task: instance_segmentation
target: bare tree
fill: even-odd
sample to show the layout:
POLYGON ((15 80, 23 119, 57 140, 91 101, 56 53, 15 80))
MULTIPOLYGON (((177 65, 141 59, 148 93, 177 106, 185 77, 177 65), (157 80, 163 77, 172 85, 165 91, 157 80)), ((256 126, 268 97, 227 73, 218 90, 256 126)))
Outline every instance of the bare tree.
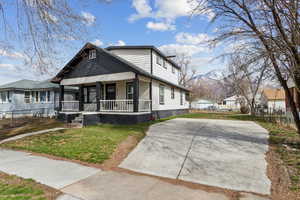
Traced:
MULTIPOLYGON (((64 52, 60 50, 66 47, 71 41, 80 39, 84 40, 89 38, 90 33, 86 30, 86 25, 91 25, 91 22, 95 19, 87 14, 78 13, 70 6, 70 1, 66 0, 0 0, 0 27, 1 31, 0 42, 0 56, 11 55, 22 59, 27 67, 31 67, 42 74, 51 72, 56 70, 59 65, 64 52)), ((80 5, 80 1, 73 1, 78 5, 80 5)))
POLYGON ((273 68, 273 71, 284 90, 293 115, 298 132, 300 133, 300 120, 296 105, 288 88, 287 81, 288 74, 293 79, 298 90, 300 85, 300 50, 299 46, 300 42, 299 23, 299 0, 228 0, 194 0, 192 1, 198 3, 198 6, 195 10, 195 12, 213 12, 215 16, 212 21, 214 22, 220 19, 223 23, 219 28, 220 32, 213 42, 228 41, 237 41, 250 40, 259 44, 264 50, 273 68))
POLYGON ((265 73, 269 67, 268 63, 262 59, 262 61, 255 59, 249 59, 249 57, 245 57, 238 55, 233 55, 230 60, 228 66, 228 73, 224 79, 225 83, 234 89, 236 95, 243 97, 247 106, 250 108, 251 115, 255 115, 256 107, 257 103, 256 101, 258 93, 262 83, 267 77, 265 73))
POLYGON ((185 87, 188 87, 192 85, 190 84, 194 84, 196 83, 192 81, 195 79, 196 73, 197 71, 194 69, 192 69, 191 62, 191 56, 190 56, 185 53, 179 53, 175 52, 175 57, 174 55, 173 61, 174 61, 178 64, 181 69, 179 76, 179 84, 185 87))

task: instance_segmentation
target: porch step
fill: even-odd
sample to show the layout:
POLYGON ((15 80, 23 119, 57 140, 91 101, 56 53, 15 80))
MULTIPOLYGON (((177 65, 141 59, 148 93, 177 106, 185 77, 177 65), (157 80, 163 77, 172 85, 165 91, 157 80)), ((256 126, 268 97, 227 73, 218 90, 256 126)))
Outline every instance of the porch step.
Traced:
POLYGON ((72 124, 82 124, 83 120, 83 117, 80 113, 80 115, 73 120, 72 119, 72 124))

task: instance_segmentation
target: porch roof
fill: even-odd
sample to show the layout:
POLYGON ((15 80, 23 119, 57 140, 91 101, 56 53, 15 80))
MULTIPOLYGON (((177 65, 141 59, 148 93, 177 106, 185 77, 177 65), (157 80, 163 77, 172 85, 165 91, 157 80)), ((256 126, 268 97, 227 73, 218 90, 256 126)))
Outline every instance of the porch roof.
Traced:
POLYGON ((81 55, 85 49, 95 49, 98 51, 103 52, 108 56, 110 56, 118 60, 128 67, 130 71, 134 72, 141 75, 148 77, 161 82, 165 83, 184 90, 186 91, 190 91, 188 89, 184 87, 173 83, 166 80, 160 78, 154 75, 153 75, 146 71, 142 69, 130 62, 112 53, 105 49, 100 48, 90 43, 87 43, 74 57, 71 61, 67 63, 63 69, 51 80, 54 83, 60 83, 60 82, 63 78, 65 74, 72 70, 72 65, 81 55))

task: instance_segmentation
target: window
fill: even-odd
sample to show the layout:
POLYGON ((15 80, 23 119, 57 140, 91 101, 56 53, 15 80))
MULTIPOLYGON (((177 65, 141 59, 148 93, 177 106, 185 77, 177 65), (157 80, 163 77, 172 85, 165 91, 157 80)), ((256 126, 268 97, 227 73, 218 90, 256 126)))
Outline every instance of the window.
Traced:
POLYGON ((172 65, 172 73, 175 73, 175 69, 172 65))
POLYGON ((162 105, 164 105, 165 101, 164 103, 164 85, 160 85, 159 88, 159 103, 162 105))
POLYGON ((7 93, 8 92, 0 92, 0 99, 1 97, 0 102, 2 103, 6 103, 7 101, 7 97, 6 99, 7 93))
POLYGON ((40 94, 40 102, 46 102, 46 91, 41 91, 40 94))
POLYGON ((189 93, 187 91, 185 94, 185 100, 188 101, 189 101, 189 93))
POLYGON ((167 68, 167 63, 164 59, 163 61, 163 66, 166 70, 167 68))
POLYGON ((96 57, 96 51, 97 50, 93 49, 89 51, 89 59, 95 59, 96 57))
POLYGON ((162 58, 158 55, 156 55, 156 61, 158 65, 162 65, 163 63, 163 62, 162 58))
POLYGON ((180 105, 183 105, 183 93, 184 92, 180 91, 180 105))
POLYGON ((26 103, 30 103, 31 101, 30 96, 30 92, 29 91, 25 91, 24 98, 24 102, 26 103))
POLYGON ((126 98, 129 99, 133 99, 133 92, 134 94, 133 88, 133 84, 134 83, 130 82, 126 84, 126 98))
POLYGON ((50 91, 47 91, 47 102, 51 102, 51 95, 50 91))
POLYGON ((39 92, 37 90, 35 93, 35 102, 39 102, 39 92))
POLYGON ((173 86, 171 89, 171 99, 174 99, 175 97, 175 88, 173 86))

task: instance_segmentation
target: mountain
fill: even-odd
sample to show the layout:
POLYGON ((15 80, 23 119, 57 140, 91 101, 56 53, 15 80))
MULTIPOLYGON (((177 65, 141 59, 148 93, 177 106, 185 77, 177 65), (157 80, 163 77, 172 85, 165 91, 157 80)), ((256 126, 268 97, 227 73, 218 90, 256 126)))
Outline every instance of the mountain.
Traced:
POLYGON ((223 76, 222 71, 218 70, 214 70, 207 72, 207 73, 195 75, 193 79, 196 80, 209 80, 218 81, 223 79, 223 76))

